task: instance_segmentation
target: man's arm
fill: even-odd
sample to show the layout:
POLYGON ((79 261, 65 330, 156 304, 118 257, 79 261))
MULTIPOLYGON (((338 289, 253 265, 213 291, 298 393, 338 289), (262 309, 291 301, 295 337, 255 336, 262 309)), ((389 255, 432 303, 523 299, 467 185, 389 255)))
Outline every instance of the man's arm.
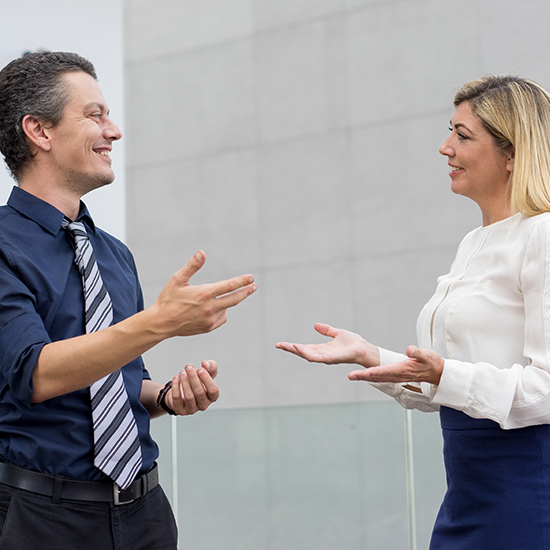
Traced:
POLYGON ((115 371, 164 340, 176 336, 185 336, 209 332, 224 324, 227 319, 227 309, 237 305, 257 289, 252 275, 244 275, 216 283, 194 286, 189 284, 190 278, 205 264, 204 252, 198 252, 186 265, 172 276, 153 305, 147 309, 132 316, 127 319, 100 331, 48 344, 43 347, 33 373, 33 402, 37 403, 60 395, 88 387, 94 382, 115 371))
MULTIPOLYGON (((172 378, 172 389, 166 394, 166 404, 178 415, 190 415, 206 409, 219 398, 219 390, 213 379, 217 376, 218 368, 215 360, 203 361, 200 368, 196 370, 193 365, 187 365, 184 370, 172 378)), ((147 409, 152 419, 165 414, 164 409, 157 406, 157 398, 164 385, 150 380, 143 380, 140 400, 147 409)))

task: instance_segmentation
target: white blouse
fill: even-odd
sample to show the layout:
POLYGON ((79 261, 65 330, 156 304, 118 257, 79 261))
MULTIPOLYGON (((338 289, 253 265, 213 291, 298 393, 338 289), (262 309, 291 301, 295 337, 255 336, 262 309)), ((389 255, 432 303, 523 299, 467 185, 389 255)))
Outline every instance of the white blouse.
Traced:
MULTIPOLYGON (((446 361, 439 386, 426 383, 416 384, 423 392, 419 393, 404 388, 404 384, 372 384, 396 399, 403 407, 436 412, 441 404, 462 411, 474 418, 487 418, 498 422, 504 430, 550 422, 550 212, 532 217, 517 214, 488 226, 475 229, 463 239, 449 273, 439 278, 435 294, 423 308, 417 322, 418 343, 420 348, 429 348, 438 352, 446 361)), ((381 348, 381 365, 403 360, 404 356, 381 348)))

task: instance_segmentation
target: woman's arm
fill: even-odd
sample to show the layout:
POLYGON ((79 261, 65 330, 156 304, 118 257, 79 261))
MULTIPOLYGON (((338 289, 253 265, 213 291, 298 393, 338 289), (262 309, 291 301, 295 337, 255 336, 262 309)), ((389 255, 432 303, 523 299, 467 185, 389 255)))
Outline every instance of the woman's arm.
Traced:
POLYGON ((339 329, 318 322, 314 327, 320 334, 332 338, 329 342, 308 345, 284 342, 277 343, 275 347, 294 354, 311 362, 319 362, 327 364, 349 363, 363 366, 366 370, 352 371, 348 376, 350 380, 362 380, 370 382, 373 386, 395 399, 405 408, 415 408, 426 412, 437 411, 440 407, 430 403, 430 398, 426 393, 430 391, 429 385, 438 382, 441 375, 443 361, 438 354, 430 350, 420 350, 412 346, 407 350, 412 354, 408 356, 388 351, 373 345, 357 334, 343 329, 339 329))

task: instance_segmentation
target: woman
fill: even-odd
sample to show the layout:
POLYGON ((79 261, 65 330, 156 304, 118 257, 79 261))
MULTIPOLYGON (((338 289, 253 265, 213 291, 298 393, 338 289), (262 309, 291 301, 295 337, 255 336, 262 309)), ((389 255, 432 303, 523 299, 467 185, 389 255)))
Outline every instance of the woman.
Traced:
POLYGON ((420 313, 417 325, 419 347, 409 346, 405 356, 376 347, 354 333, 321 324, 314 325, 317 331, 333 340, 319 345, 280 343, 276 346, 311 361, 327 363, 356 363, 367 368, 349 373, 350 380, 366 380, 396 399, 402 406, 427 411, 440 411, 448 489, 436 521, 430 546, 431 550, 500 549, 527 550, 550 549, 550 94, 533 81, 509 76, 487 76, 464 85, 456 95, 449 136, 439 150, 449 161, 452 192, 472 198, 481 208, 483 225, 467 235, 460 245, 449 274, 439 278, 436 292, 420 313))

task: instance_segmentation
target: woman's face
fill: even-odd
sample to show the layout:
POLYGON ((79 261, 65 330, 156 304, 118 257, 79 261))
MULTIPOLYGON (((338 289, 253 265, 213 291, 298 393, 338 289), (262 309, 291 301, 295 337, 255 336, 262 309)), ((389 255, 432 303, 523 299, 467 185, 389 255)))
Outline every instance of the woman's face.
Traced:
POLYGON ((468 102, 463 102, 456 109, 451 121, 451 134, 438 150, 442 155, 447 156, 450 169, 451 189, 454 193, 468 197, 475 201, 483 211, 491 209, 492 205, 505 203, 509 193, 508 184, 510 174, 513 168, 513 159, 495 147, 491 134, 484 128, 480 119, 472 112, 468 102))

